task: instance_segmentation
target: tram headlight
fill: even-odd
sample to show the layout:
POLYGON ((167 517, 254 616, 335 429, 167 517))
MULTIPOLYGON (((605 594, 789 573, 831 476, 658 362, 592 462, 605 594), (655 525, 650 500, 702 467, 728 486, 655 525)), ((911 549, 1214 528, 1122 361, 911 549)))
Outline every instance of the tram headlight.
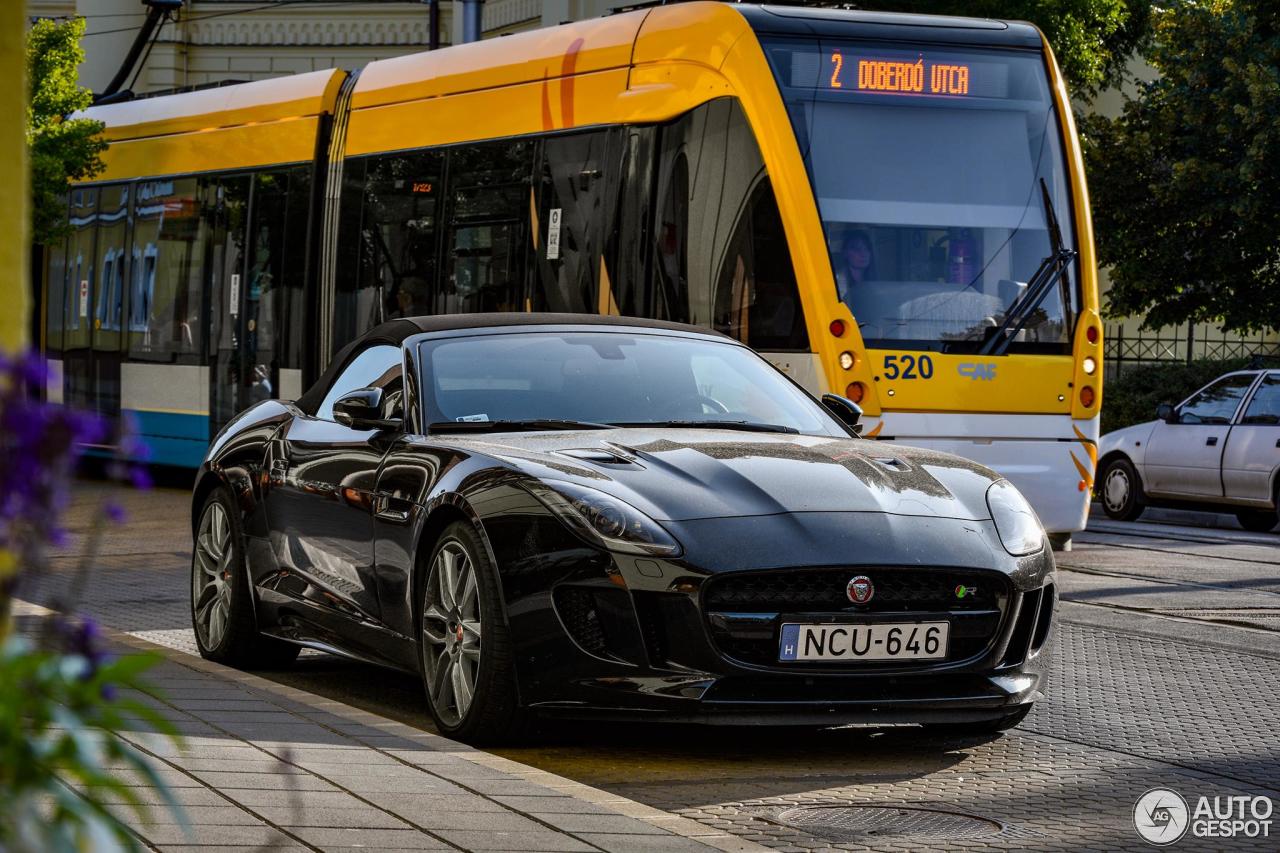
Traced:
POLYGON ((855 362, 855 358, 852 352, 848 351, 840 352, 839 358, 839 362, 842 369, 847 370, 851 370, 853 367, 855 362))
POLYGON ((1008 480, 1000 480, 991 484, 986 493, 986 501, 998 534, 1005 549, 1013 556, 1022 556, 1038 552, 1043 546, 1044 531, 1033 509, 1017 489, 1008 480))
POLYGON ((1091 357, 1087 357, 1083 359, 1082 365, 1084 372, 1088 375, 1093 375, 1097 366, 1095 359, 1091 357))

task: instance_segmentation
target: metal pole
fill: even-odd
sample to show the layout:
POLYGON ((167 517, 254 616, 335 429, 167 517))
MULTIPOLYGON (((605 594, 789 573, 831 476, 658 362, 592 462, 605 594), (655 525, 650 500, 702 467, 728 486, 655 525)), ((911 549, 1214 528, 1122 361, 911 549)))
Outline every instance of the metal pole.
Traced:
POLYGON ((482 14, 483 0, 462 0, 463 14, 463 43, 481 40, 482 24, 482 14))
POLYGON ((439 0, 426 0, 429 7, 429 50, 437 50, 440 46, 440 9, 439 0))
POLYGON ((1189 321, 1187 333, 1187 344, 1186 363, 1190 365, 1193 361, 1194 337, 1194 323, 1189 321))

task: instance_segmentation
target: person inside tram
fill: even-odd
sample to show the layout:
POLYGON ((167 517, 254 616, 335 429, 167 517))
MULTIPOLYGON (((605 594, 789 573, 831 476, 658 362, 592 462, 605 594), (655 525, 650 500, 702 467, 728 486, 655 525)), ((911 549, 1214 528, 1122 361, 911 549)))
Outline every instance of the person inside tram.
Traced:
POLYGON ((847 304, 851 304, 853 288, 857 285, 877 278, 872 240, 868 232, 859 229, 848 232, 842 240, 839 254, 836 260, 836 279, 839 298, 847 304))
POLYGON ((388 315, 388 319, 393 319, 413 317, 426 312, 422 304, 422 292, 425 287, 424 279, 414 276, 408 276, 401 281, 395 295, 395 307, 388 315))

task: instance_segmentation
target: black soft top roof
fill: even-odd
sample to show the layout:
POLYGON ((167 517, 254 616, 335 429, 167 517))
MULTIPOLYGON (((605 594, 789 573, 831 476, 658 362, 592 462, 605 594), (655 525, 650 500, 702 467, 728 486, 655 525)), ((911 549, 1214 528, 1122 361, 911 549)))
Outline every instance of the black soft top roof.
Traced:
POLYGON ((418 334, 473 329, 530 326, 588 325, 633 328, 642 328, 700 334, 733 340, 704 327, 659 320, 594 314, 495 312, 423 316, 392 320, 378 326, 348 344, 338 352, 320 377, 295 403, 303 411, 313 416, 323 401, 328 388, 352 358, 369 345, 385 344, 399 346, 406 340, 418 334))

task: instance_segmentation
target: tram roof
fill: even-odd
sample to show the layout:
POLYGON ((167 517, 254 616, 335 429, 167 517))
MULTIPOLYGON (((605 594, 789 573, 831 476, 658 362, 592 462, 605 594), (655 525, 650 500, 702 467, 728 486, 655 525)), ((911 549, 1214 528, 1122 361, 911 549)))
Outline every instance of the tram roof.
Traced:
POLYGON ((318 116, 332 111, 340 84, 346 75, 341 69, 330 69, 302 74, 135 100, 92 107, 77 115, 106 123, 104 135, 108 141, 160 136, 318 116))

